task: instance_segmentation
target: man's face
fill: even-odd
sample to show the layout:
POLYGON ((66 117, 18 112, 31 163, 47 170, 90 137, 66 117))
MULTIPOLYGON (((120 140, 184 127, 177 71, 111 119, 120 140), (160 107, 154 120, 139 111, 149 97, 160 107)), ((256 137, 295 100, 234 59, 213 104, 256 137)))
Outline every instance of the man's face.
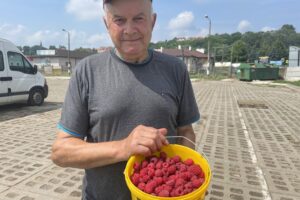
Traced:
POLYGON ((132 62, 141 61, 147 57, 147 51, 148 45, 151 39, 152 31, 153 27, 155 23, 156 16, 151 11, 151 4, 150 0, 114 0, 111 5, 109 3, 107 6, 106 24, 111 38, 116 48, 121 55, 123 59, 132 62))

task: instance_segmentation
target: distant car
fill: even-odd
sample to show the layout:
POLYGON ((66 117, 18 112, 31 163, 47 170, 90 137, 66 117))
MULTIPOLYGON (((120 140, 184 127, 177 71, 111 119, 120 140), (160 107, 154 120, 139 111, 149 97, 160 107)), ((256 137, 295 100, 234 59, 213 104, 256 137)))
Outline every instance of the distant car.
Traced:
POLYGON ((0 38, 0 105, 2 105, 20 102, 26 102, 30 105, 36 105, 38 106, 43 104, 44 100, 48 95, 48 86, 45 78, 37 69, 36 65, 33 66, 16 46, 11 42, 7 40, 0 38))

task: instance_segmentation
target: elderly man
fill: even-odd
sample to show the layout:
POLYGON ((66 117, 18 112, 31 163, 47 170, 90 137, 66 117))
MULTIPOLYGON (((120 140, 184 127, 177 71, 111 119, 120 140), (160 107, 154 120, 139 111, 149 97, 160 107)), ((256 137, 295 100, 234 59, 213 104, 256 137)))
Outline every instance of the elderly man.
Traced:
MULTIPOLYGON (((52 149, 52 161, 61 167, 73 167, 85 169, 82 196, 83 200, 101 200, 130 199, 130 193, 126 185, 123 174, 126 162, 130 156, 138 154, 148 156, 168 143, 166 136, 184 136, 194 141, 195 137, 191 124, 199 119, 199 113, 186 67, 179 59, 150 50, 148 46, 156 19, 156 15, 152 9, 152 0, 104 0, 103 7, 105 12, 104 21, 115 48, 110 51, 88 57, 78 64, 71 78, 63 107, 60 121, 58 125, 59 130, 52 149)), ((193 145, 184 140, 178 140, 180 144, 192 147, 193 145)))

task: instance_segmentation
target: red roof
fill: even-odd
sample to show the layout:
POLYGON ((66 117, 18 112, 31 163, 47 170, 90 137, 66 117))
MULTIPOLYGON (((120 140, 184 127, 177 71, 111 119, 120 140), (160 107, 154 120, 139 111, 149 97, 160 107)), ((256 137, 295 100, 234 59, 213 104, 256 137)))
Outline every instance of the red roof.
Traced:
POLYGON ((162 49, 162 53, 163 53, 177 57, 182 57, 184 54, 184 57, 193 57, 202 58, 206 58, 209 57, 205 54, 197 51, 191 51, 187 49, 182 50, 180 49, 162 49))

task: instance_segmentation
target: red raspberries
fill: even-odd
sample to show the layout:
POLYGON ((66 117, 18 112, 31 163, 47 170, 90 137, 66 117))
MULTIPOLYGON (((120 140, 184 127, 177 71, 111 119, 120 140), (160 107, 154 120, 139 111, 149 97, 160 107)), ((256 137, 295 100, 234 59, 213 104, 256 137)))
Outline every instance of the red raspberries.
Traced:
POLYGON ((159 156, 154 156, 148 157, 140 163, 136 162, 133 167, 134 172, 130 177, 133 184, 141 190, 149 194, 162 197, 176 197, 188 194, 199 188, 205 181, 205 177, 204 173, 199 165, 195 164, 193 160, 189 159, 182 161, 180 157, 176 155, 176 156, 169 158, 165 152, 161 152, 159 156))

